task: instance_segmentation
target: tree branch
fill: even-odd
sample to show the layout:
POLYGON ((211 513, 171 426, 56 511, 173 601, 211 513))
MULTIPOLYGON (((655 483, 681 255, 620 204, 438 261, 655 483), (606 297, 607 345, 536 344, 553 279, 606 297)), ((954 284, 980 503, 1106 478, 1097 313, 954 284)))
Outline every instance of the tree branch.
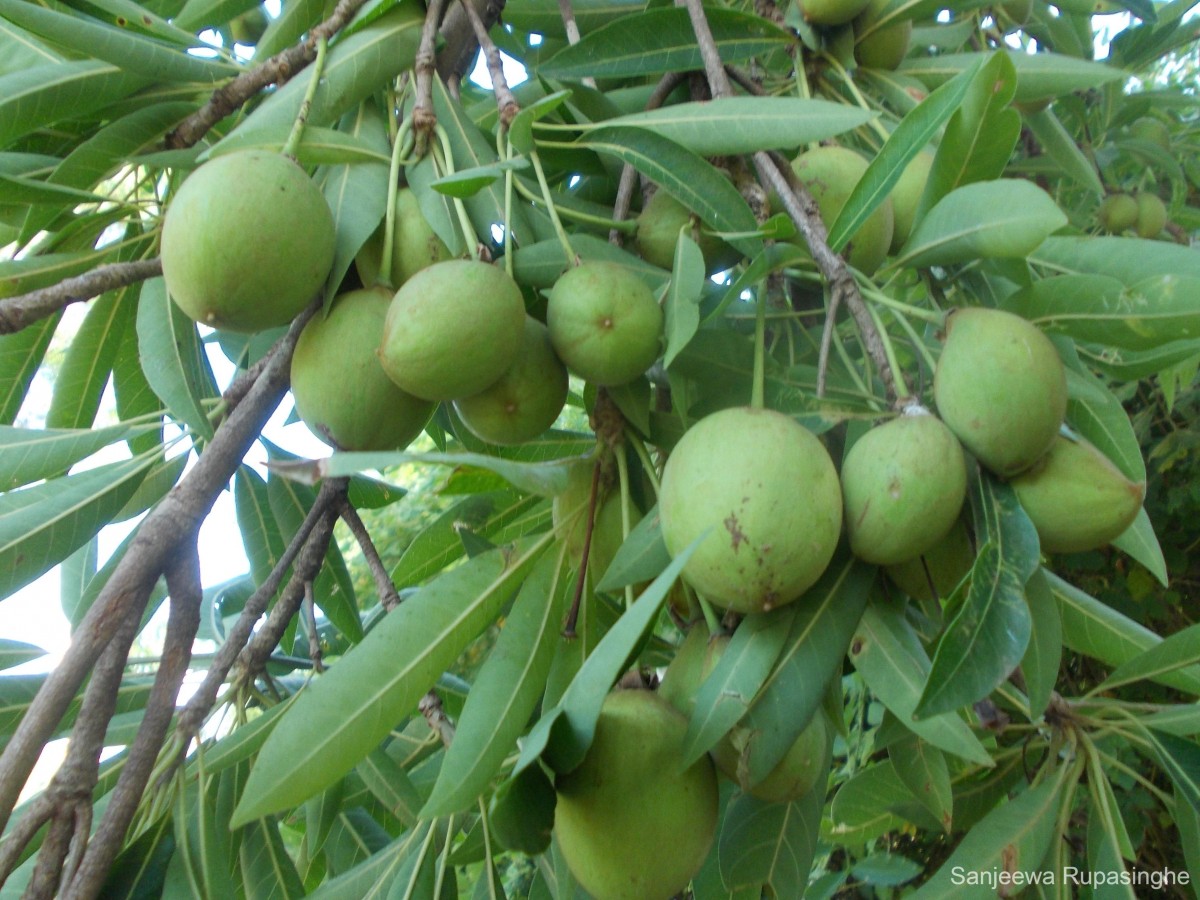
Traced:
POLYGON ((0 335, 18 332, 33 323, 49 316, 73 303, 89 300, 106 292, 128 286, 162 274, 161 261, 156 259, 107 264, 98 267, 85 274, 66 279, 54 285, 0 300, 0 335))
POLYGON ((426 140, 436 125, 436 118, 432 104, 432 82, 436 64, 436 37, 444 0, 429 0, 419 46, 414 62, 415 82, 415 100, 412 116, 413 126, 419 140, 426 140))
POLYGON ((342 505, 341 518, 347 525, 358 542, 374 580, 381 604, 385 610, 390 611, 400 604, 400 597, 365 525, 354 506, 347 500, 342 505))
MULTIPOLYGON (((447 82, 464 77, 470 70, 475 60, 479 46, 464 5, 451 3, 447 10, 442 23, 441 34, 445 42, 437 57, 437 73, 442 80, 447 82)), ((469 0, 488 30, 498 21, 505 5, 504 0, 469 0)))
POLYGON ((484 53, 496 100, 502 132, 507 129, 520 110, 504 74, 502 60, 498 49, 489 34, 490 25, 484 22, 471 0, 461 0, 461 6, 465 10, 477 41, 484 53))

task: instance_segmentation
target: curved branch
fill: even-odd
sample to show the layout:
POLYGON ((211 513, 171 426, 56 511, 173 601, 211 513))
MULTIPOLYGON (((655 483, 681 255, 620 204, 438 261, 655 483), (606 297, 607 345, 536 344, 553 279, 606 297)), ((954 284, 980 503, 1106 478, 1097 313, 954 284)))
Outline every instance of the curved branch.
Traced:
POLYGON ((0 300, 0 335, 15 333, 35 322, 45 318, 73 303, 87 301, 108 291, 122 288, 161 275, 162 271, 161 261, 156 258, 100 266, 83 275, 68 278, 54 285, 0 300))

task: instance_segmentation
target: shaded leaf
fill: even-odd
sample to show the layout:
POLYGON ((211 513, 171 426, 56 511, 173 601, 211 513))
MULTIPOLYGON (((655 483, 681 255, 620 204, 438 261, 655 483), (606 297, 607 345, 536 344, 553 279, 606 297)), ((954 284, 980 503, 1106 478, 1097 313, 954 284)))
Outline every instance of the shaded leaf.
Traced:
POLYGON ((798 897, 803 894, 816 850, 824 795, 823 790, 815 789, 796 801, 789 803, 768 803, 745 794, 736 797, 730 804, 724 819, 717 849, 723 882, 732 888, 770 884, 776 897, 798 897))
POLYGON ((124 424, 95 429, 29 429, 0 425, 0 490, 6 490, 55 475, 104 448, 124 438, 134 429, 124 424))
POLYGON ((80 60, 41 65, 0 76, 0 149, 30 132, 69 117, 78 116, 101 108, 114 101, 130 94, 146 84, 146 79, 121 70, 117 67, 97 60, 80 60))
POLYGON ((936 821, 941 823, 943 832, 950 833, 953 822, 953 795, 948 766, 942 752, 911 732, 907 732, 888 745, 888 757, 896 775, 908 788, 913 796, 936 821))
POLYGON ((169 298, 164 281, 161 277, 149 280, 143 284, 137 308, 137 328, 141 366, 152 388, 174 416, 184 423, 196 434, 210 440, 214 430, 202 403, 204 399, 217 396, 215 383, 194 324, 169 298))
POLYGON ((1030 640, 1021 664, 1029 700, 1031 720, 1035 721, 1045 712, 1058 678, 1063 648, 1061 615, 1043 571, 1039 569, 1028 580, 1025 591, 1032 628, 1030 640))
POLYGON ((57 313, 16 333, 0 335, 0 424, 10 425, 14 422, 31 383, 42 361, 61 316, 57 313))
POLYGON ((677 239, 672 275, 664 305, 665 318, 664 331, 666 342, 663 365, 667 367, 697 332, 700 321, 699 305, 705 281, 705 269, 703 255, 697 243, 682 231, 677 239))

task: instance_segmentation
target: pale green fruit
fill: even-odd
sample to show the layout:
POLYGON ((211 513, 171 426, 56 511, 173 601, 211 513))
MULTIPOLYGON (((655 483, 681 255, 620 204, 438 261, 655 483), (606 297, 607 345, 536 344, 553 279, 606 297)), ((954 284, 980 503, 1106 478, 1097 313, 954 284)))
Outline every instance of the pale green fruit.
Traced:
POLYGON ((1168 218, 1166 206, 1157 195, 1145 193, 1140 193, 1136 196, 1137 212, 1137 220, 1135 226, 1136 233, 1143 238, 1152 238, 1158 236, 1165 228, 1168 218))
POLYGON ((896 69, 907 54, 911 42, 912 22, 908 19, 874 30, 870 30, 888 5, 890 0, 868 0, 868 5, 854 21, 855 35, 863 35, 857 40, 854 51, 856 60, 862 67, 890 70, 896 69))
POLYGON ((917 210, 934 162, 934 157, 930 152, 922 151, 907 164, 890 195, 893 205, 894 228, 890 248, 892 252, 897 252, 903 247, 911 234, 915 222, 917 210))
POLYGON ((1131 136, 1138 139, 1148 141, 1157 145, 1166 150, 1171 150, 1171 138, 1170 131, 1164 122, 1152 117, 1142 117, 1135 120, 1129 127, 1131 136))
POLYGON ((667 900, 686 888, 707 856, 714 837, 718 812, 718 785, 711 761, 705 756, 685 770, 679 771, 687 720, 663 700, 647 690, 615 691, 604 700, 592 743, 581 766, 557 779, 558 800, 553 831, 572 874, 595 900, 667 900))
POLYGON ((502 784, 489 802, 488 818, 492 836, 503 848, 531 855, 544 853, 550 846, 556 802, 556 792, 545 772, 535 763, 502 784))
POLYGON ((297 343, 291 366, 291 387, 298 414, 313 433, 336 448, 351 451, 402 449, 419 435, 432 414, 434 404, 411 396, 393 383, 380 366, 376 347, 391 300, 391 292, 383 288, 354 291, 336 298, 327 318, 319 314, 308 322, 297 343))
POLYGON ((852 552, 865 561, 883 566, 903 562, 932 549, 956 521, 965 501, 967 473, 961 445, 947 426, 936 417, 924 412, 904 415, 871 429, 852 446, 843 463, 841 478, 845 507, 845 519, 852 552))
POLYGON ((662 530, 668 553, 678 555, 705 531, 712 530, 683 568, 684 578, 711 602, 740 613, 759 612, 794 601, 822 575, 834 553, 842 525, 842 499, 836 471, 823 445, 815 436, 785 415, 766 409, 732 408, 709 415, 692 426, 674 448, 665 467, 658 499, 662 530))
MULTIPOLYGON (((832 227, 853 190, 867 169, 869 163, 857 153, 844 147, 824 146, 812 149, 800 155, 792 164, 792 168, 816 200, 822 219, 828 228, 832 227)), ((891 244, 894 228, 893 202, 889 199, 878 207, 851 238, 845 253, 848 263, 866 274, 872 274, 884 260, 891 244)))
MULTIPOLYGON (((658 190, 637 217, 636 245, 640 255, 655 266, 669 270, 673 268, 675 251, 680 230, 691 224, 691 211, 664 190, 658 190)), ((716 237, 701 232, 698 243, 706 263, 706 268, 710 273, 730 268, 740 260, 741 254, 727 243, 716 237)), ((689 237, 694 235, 689 226, 687 233, 689 237)))
MULTIPOLYGON (((396 195, 390 285, 400 286, 417 272, 438 262, 449 260, 452 255, 444 243, 435 233, 425 218, 415 194, 410 188, 401 188, 396 195)), ((373 285, 379 278, 385 227, 382 223, 356 257, 355 262, 361 282, 373 285)))
POLYGON ((264 8, 260 5, 233 19, 229 25, 230 33, 235 42, 247 45, 254 45, 261 39, 271 21, 264 8))
POLYGON ((166 286, 175 303, 193 320, 218 329, 252 333, 288 323, 317 296, 333 264, 335 238, 333 218, 321 191, 297 164, 278 153, 249 149, 220 156, 200 166, 178 189, 167 210, 161 241, 161 258, 166 286))
POLYGON ((455 408, 464 423, 475 435, 488 442, 504 445, 520 444, 545 432, 555 421, 562 410, 568 393, 568 375, 566 369, 553 351, 546 327, 536 320, 526 316, 522 345, 515 362, 497 381, 481 393, 454 401, 455 408))
POLYGON ((400 287, 390 305, 384 327, 380 358, 383 368, 396 384, 413 395, 430 400, 453 400, 479 393, 497 381, 515 361, 525 329, 525 309, 520 287, 499 267, 475 261, 453 260, 437 263, 417 273, 400 287))
POLYGON ((1098 221, 1102 229, 1108 233, 1119 234, 1135 226, 1138 222, 1139 210, 1139 203, 1135 198, 1127 194, 1113 194, 1104 198, 1099 207, 1097 214, 1098 221))
POLYGON ((1082 552, 1102 547, 1121 535, 1133 522, 1141 508, 1145 492, 1145 482, 1132 482, 1099 450, 1087 442, 1058 435, 1048 455, 1030 471, 1013 479, 1011 483, 1021 504, 1037 529, 1043 551, 1050 553, 1082 552))
POLYGON ((832 736, 824 712, 818 709, 781 761, 759 783, 751 784, 749 778, 749 762, 760 740, 759 733, 740 727, 734 729, 731 745, 736 755, 736 778, 743 791, 767 802, 791 802, 807 794, 828 774, 828 761, 832 736))
POLYGON ((1006 32, 1017 30, 1028 22, 1032 15, 1033 9, 1033 0, 1009 0, 1009 2, 1000 3, 996 9, 997 19, 1006 32))
MULTIPOLYGON (((554 530, 565 544, 573 561, 577 564, 581 561, 587 533, 587 517, 591 502, 592 462, 573 465, 568 474, 568 485, 565 491, 555 496, 552 502, 552 522, 554 530)), ((596 584, 608 569, 624 540, 620 497, 616 494, 598 496, 589 552, 588 571, 591 581, 596 584)))
POLYGON ((643 374, 658 356, 663 323, 663 313, 650 289, 640 277, 614 263, 592 262, 573 267, 560 277, 550 292, 547 310, 547 324, 554 350, 570 371, 597 385, 614 386, 624 384, 643 374))
POLYGON ((950 530, 930 549, 917 558, 885 567, 886 574, 898 587, 911 597, 920 600, 931 600, 935 597, 944 600, 972 569, 975 559, 975 553, 964 521, 960 518, 950 530))
POLYGON ((797 0, 798 7, 804 20, 810 23, 818 25, 840 25, 850 22, 864 10, 869 0, 797 0))
POLYGON ((1064 419, 1067 401, 1066 374, 1055 347, 1043 333, 1025 319, 1003 311, 978 307, 955 310, 947 317, 945 343, 935 371, 935 398, 939 415, 963 445, 988 469, 1005 478, 1030 468, 1049 449, 1064 419))
POLYGON ((691 627, 664 674, 657 693, 686 717, 690 717, 695 705, 695 695, 705 675, 705 665, 710 639, 708 628, 701 620, 691 627))

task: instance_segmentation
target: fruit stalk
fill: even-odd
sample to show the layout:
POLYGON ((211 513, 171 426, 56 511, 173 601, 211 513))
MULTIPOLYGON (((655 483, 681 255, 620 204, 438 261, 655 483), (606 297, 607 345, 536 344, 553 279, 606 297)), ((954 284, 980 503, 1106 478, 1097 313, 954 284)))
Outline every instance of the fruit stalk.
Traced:
POLYGON ((312 104, 323 73, 327 49, 327 40, 323 37, 318 37, 316 43, 316 57, 306 92, 299 109, 291 131, 281 151, 285 156, 295 159, 303 137, 303 133, 312 104))

